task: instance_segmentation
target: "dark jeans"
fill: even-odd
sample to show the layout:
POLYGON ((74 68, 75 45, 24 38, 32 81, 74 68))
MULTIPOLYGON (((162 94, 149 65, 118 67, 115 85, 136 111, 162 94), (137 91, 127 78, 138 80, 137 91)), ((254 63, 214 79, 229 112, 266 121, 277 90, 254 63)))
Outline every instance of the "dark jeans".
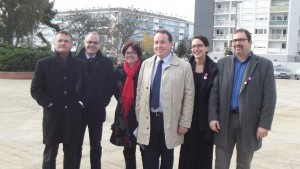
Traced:
POLYGON ((91 124, 82 124, 81 133, 81 139, 77 149, 78 166, 77 168, 79 169, 80 167, 80 163, 82 155, 82 149, 84 138, 86 128, 88 125, 90 144, 90 159, 91 169, 101 169, 101 164, 102 146, 101 148, 102 131, 103 123, 95 123, 91 124))
POLYGON ((144 146, 145 150, 144 151, 144 156, 145 168, 148 169, 159 169, 159 159, 161 156, 161 162, 160 169, 171 169, 173 168, 174 154, 174 149, 167 149, 165 141, 164 131, 163 116, 157 116, 153 114, 151 116, 151 126, 150 141, 148 146, 144 146))
MULTIPOLYGON (((75 143, 65 143, 63 144, 64 158, 64 169, 72 169, 76 168, 77 162, 77 157, 76 152, 77 144, 75 143)), ((59 147, 59 144, 56 144, 52 145, 46 145, 44 150, 43 159, 43 163, 42 168, 45 169, 55 169, 56 167, 56 159, 59 147)))

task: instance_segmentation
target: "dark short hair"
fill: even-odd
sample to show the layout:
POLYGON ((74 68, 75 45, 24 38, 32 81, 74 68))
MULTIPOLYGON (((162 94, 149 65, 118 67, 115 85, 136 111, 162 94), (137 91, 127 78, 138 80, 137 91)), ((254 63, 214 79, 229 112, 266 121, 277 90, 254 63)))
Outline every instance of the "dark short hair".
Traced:
POLYGON ((160 29, 158 30, 154 33, 154 37, 157 33, 166 34, 167 34, 169 42, 172 42, 173 38, 172 39, 172 35, 168 30, 164 29, 160 29))
POLYGON ((242 28, 235 30, 233 34, 233 35, 239 33, 243 33, 244 32, 245 33, 247 38, 249 42, 252 41, 251 33, 247 30, 242 28))
POLYGON ((197 39, 201 40, 207 48, 209 46, 209 42, 207 38, 206 37, 201 35, 196 35, 198 36, 194 36, 192 40, 197 39))
POLYGON ((61 30, 57 32, 56 35, 57 36, 59 34, 63 34, 69 36, 71 40, 72 43, 73 41, 73 37, 72 36, 68 31, 64 30, 61 30))
POLYGON ((133 48, 131 49, 136 52, 138 57, 140 58, 142 55, 142 50, 139 43, 137 42, 130 41, 132 42, 128 42, 122 49, 122 53, 124 57, 125 55, 125 53, 128 49, 129 47, 133 48))

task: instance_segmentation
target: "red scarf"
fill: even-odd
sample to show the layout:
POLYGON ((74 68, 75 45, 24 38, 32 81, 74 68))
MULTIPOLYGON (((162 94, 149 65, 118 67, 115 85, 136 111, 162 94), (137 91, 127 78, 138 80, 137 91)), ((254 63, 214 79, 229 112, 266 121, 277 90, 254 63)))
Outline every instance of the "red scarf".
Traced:
POLYGON ((135 64, 133 68, 132 69, 126 61, 124 63, 124 70, 127 75, 126 79, 122 93, 122 102, 123 112, 125 116, 127 116, 130 110, 134 97, 134 83, 133 79, 139 67, 140 63, 140 58, 135 64))

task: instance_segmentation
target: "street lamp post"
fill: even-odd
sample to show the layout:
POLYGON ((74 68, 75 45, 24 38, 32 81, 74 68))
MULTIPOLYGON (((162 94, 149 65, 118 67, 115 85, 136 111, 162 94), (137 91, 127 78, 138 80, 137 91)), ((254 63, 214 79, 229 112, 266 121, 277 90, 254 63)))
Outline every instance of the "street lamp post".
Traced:
POLYGON ((238 10, 237 12, 238 6, 238 4, 243 2, 242 1, 232 1, 233 6, 235 6, 235 25, 234 30, 238 29, 237 28, 237 24, 238 18, 237 19, 238 10))

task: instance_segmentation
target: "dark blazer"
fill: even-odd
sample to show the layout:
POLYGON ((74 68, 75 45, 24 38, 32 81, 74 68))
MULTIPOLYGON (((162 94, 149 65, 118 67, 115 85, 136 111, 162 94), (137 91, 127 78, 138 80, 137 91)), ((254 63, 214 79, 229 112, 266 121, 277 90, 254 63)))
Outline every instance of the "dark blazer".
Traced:
MULTIPOLYGON (((267 129, 271 129, 271 126, 274 114, 276 102, 276 89, 273 66, 272 62, 265 58, 257 56, 252 53, 252 55, 247 65, 243 78, 243 82, 240 89, 239 98, 239 113, 242 138, 242 151, 249 152, 255 151, 261 148, 262 140, 257 140, 256 135, 257 128, 260 127, 267 129)), ((230 113, 230 103, 232 91, 234 72, 234 55, 232 56, 224 57, 218 61, 218 73, 214 81, 209 102, 209 120, 219 120, 221 129, 219 133, 215 133, 214 141, 217 146, 223 147, 227 147, 228 126, 230 113)))
POLYGON ((53 144, 75 142, 79 140, 81 121, 81 111, 82 107, 79 103, 79 101, 83 102, 83 105, 86 105, 89 97, 88 91, 89 83, 86 66, 79 58, 72 57, 70 53, 64 64, 61 58, 57 55, 39 60, 37 63, 33 79, 31 85, 31 95, 37 102, 37 103, 43 107, 43 142, 48 145, 53 144), (54 106, 47 107, 50 103, 51 101, 54 106))
MULTIPOLYGON (((213 134, 209 127, 208 120, 208 102, 210 94, 210 90, 212 86, 213 82, 213 78, 214 78, 217 72, 217 64, 211 59, 207 56, 206 55, 206 59, 204 67, 203 74, 207 74, 207 79, 202 81, 201 87, 198 91, 197 89, 194 90, 199 92, 195 93, 194 113, 193 112, 192 126, 192 128, 194 124, 197 124, 198 130, 200 132, 207 132, 207 136, 211 138, 213 134), (195 111, 196 109, 197 111, 196 113, 195 111), (197 117, 197 119, 194 118, 197 117), (197 98, 195 97, 198 96, 197 98)), ((195 59, 193 55, 190 60, 193 72, 195 72, 195 59)), ((197 87, 199 86, 195 86, 195 88, 197 87)))
POLYGON ((83 120, 88 123, 93 123, 104 122, 106 119, 106 107, 109 103, 112 95, 113 95, 114 75, 113 62, 108 58, 103 56, 99 50, 95 57, 92 61, 86 59, 85 48, 84 48, 78 53, 77 57, 84 61, 87 65, 89 78, 91 82, 91 86, 92 94, 90 99, 88 103, 85 107, 83 115, 83 120))

